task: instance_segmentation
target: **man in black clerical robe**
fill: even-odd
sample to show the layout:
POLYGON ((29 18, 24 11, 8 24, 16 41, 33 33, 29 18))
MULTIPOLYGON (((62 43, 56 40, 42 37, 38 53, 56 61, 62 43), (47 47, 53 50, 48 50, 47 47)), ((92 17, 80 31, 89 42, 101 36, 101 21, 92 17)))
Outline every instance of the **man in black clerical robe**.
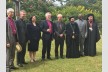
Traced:
POLYGON ((97 24, 95 21, 94 16, 93 14, 88 14, 87 17, 87 30, 88 30, 87 34, 87 38, 85 39, 85 43, 84 48, 85 46, 84 51, 85 56, 95 56, 96 54, 96 43, 100 40, 100 36, 97 24))
POLYGON ((67 45, 66 56, 68 58, 76 58, 80 57, 79 48, 79 30, 78 26, 76 22, 74 22, 74 17, 70 17, 69 19, 70 21, 66 26, 66 47, 67 45))

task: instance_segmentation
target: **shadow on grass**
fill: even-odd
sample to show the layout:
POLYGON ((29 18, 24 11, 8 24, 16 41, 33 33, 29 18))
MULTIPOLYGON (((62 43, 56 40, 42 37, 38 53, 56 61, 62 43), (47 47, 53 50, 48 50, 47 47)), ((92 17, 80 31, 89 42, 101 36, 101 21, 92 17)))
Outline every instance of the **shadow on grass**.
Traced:
POLYGON ((19 70, 27 70, 38 67, 41 65, 45 64, 45 62, 40 60, 36 60, 38 61, 32 63, 30 62, 29 61, 27 65, 24 65, 24 67, 19 67, 19 70))
POLYGON ((99 56, 102 55, 102 52, 97 52, 97 55, 95 56, 99 56))
MULTIPOLYGON (((57 59, 52 58, 52 60, 48 60, 48 59, 46 59, 43 61, 40 59, 32 63, 31 62, 28 62, 28 64, 27 65, 24 65, 24 67, 19 67, 19 69, 17 71, 19 71, 19 70, 28 70, 33 68, 39 67, 40 65, 43 65, 43 66, 46 65, 48 61, 53 61, 57 59)), ((15 71, 16 71, 16 70, 15 71)))

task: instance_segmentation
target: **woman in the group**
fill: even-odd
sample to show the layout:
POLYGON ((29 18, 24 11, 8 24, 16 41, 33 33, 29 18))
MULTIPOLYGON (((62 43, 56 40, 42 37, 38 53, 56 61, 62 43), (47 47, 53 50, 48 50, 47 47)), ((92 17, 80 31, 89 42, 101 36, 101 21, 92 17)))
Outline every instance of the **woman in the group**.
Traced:
POLYGON ((66 44, 67 48, 66 55, 67 58, 76 58, 80 57, 79 50, 79 30, 78 26, 76 22, 74 22, 74 17, 70 17, 69 20, 70 21, 66 26, 66 44))
POLYGON ((97 43, 100 39, 100 36, 97 24, 95 21, 94 15, 92 14, 88 14, 87 17, 87 31, 88 29, 87 34, 87 38, 85 39, 85 43, 84 52, 85 56, 95 56, 96 54, 96 41, 97 43))
POLYGON ((36 16, 32 16, 30 19, 30 21, 28 25, 27 26, 27 33, 28 45, 28 49, 30 57, 30 62, 34 62, 35 60, 36 51, 38 51, 39 42, 41 35, 39 24, 36 23, 36 16))

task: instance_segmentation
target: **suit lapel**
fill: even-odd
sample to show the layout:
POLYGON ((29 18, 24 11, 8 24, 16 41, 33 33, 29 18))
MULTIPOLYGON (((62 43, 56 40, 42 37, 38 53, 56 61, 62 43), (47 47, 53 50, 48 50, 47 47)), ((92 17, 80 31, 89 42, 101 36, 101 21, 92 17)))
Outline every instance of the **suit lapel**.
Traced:
POLYGON ((10 23, 8 18, 7 17, 8 27, 8 33, 13 31, 12 30, 10 27, 10 23))
POLYGON ((46 27, 50 28, 49 27, 47 21, 45 19, 45 23, 46 27))

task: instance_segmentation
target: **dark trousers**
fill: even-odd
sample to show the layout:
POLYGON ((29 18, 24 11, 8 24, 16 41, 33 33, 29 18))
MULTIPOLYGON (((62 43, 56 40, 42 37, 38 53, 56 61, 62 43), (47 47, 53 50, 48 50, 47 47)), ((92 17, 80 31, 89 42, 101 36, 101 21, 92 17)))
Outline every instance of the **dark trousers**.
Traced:
POLYGON ((25 62, 25 58, 26 48, 26 43, 20 43, 20 44, 22 47, 22 51, 21 52, 17 52, 17 64, 21 64, 21 63, 25 62))
POLYGON ((16 47, 15 49, 16 42, 12 42, 14 43, 11 43, 11 47, 10 48, 6 48, 6 72, 11 72, 10 67, 14 67, 14 61, 15 55, 15 51, 16 47))
POLYGON ((63 38, 59 38, 55 39, 55 57, 58 57, 58 48, 60 44, 60 57, 63 57, 63 52, 64 40, 63 38))
POLYGON ((16 44, 16 42, 15 42, 11 44, 10 51, 10 66, 13 67, 14 67, 14 63, 15 53, 16 46, 15 48, 16 44))
POLYGON ((10 48, 6 48, 6 72, 10 72, 11 71, 10 68, 10 48))
POLYGON ((47 58, 50 58, 50 54, 51 46, 51 40, 50 39, 48 40, 43 39, 42 41, 43 43, 42 55, 42 59, 46 58, 45 57, 46 51, 47 53, 47 58))

